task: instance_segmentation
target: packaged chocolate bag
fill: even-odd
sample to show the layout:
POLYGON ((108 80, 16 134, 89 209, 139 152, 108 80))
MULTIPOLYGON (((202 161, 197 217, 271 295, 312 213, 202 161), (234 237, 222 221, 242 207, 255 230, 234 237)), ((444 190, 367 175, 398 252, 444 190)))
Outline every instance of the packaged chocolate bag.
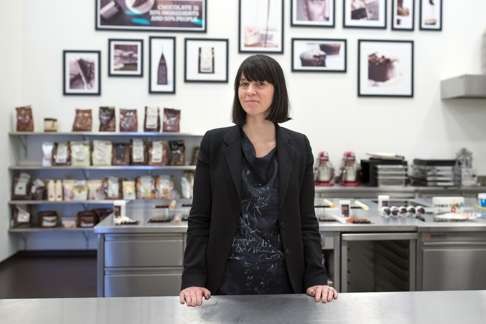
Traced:
POLYGON ((130 144, 126 143, 113 143, 112 165, 129 165, 130 163, 130 144))
POLYGON ((91 160, 91 154, 90 145, 89 141, 70 141, 71 163, 72 167, 85 167, 90 166, 91 160))
POLYGON ((73 129, 72 127, 73 132, 91 132, 92 130, 92 110, 90 109, 76 109, 75 118, 73 125, 73 129))
POLYGON ((60 218, 58 213, 54 210, 48 210, 44 211, 40 211, 37 215, 39 223, 39 226, 45 228, 52 228, 60 226, 61 224, 60 218))
POLYGON ((40 179, 37 179, 33 181, 31 188, 31 199, 34 200, 46 200, 47 198, 47 190, 45 182, 40 179))
POLYGON ((149 143, 148 154, 148 164, 151 165, 167 165, 169 161, 169 150, 168 143, 165 141, 153 141, 149 143))
POLYGON ((137 110, 135 109, 120 109, 120 118, 119 131, 122 132, 137 132, 138 130, 138 123, 137 110))
POLYGON ((19 132, 33 132, 34 130, 34 123, 33 118, 32 107, 29 105, 30 106, 16 107, 16 131, 19 132))
POLYGON ((81 211, 77 213, 76 218, 76 226, 79 228, 91 228, 95 226, 98 222, 98 218, 97 214, 93 211, 81 211))
POLYGON ((104 190, 103 181, 104 180, 98 179, 91 179, 87 181, 88 191, 88 200, 105 200, 106 198, 106 194, 104 190))
POLYGON ((160 111, 159 107, 150 107, 146 106, 145 109, 144 130, 144 131, 149 132, 160 132, 160 111))
POLYGON ((115 132, 116 130, 116 121, 115 108, 113 107, 100 107, 99 110, 99 131, 102 132, 115 132))
POLYGON ((163 115, 163 132, 179 132, 180 130, 180 125, 181 111, 176 109, 166 108, 164 108, 163 115))
POLYGON ((91 158, 92 156, 92 165, 95 166, 110 166, 112 161, 112 145, 111 141, 95 140, 93 140, 92 151, 91 158))
POLYGON ((131 163, 137 165, 142 165, 146 164, 146 160, 147 153, 145 144, 143 139, 132 139, 131 150, 131 163))
POLYGON ((53 165, 59 166, 63 166, 70 165, 70 156, 71 158, 70 150, 70 146, 65 142, 59 142, 61 143, 56 143, 54 144, 53 157, 53 165))
POLYGON ((58 130, 58 120, 55 118, 44 118, 44 132, 57 132, 58 130))
POLYGON ((132 200, 136 199, 136 184, 134 180, 123 180, 122 183, 123 199, 126 200, 132 200))
POLYGON ((31 226, 32 216, 32 210, 31 206, 25 205, 15 205, 13 208, 14 214, 13 212, 12 227, 17 228, 25 227, 29 227, 31 226))
POLYGON ((183 140, 172 140, 174 141, 169 141, 170 157, 170 163, 168 164, 175 166, 181 166, 185 165, 185 144, 183 140))
POLYGON ((31 175, 27 173, 23 172, 15 176, 13 186, 13 192, 12 196, 14 200, 30 200, 31 184, 31 175))

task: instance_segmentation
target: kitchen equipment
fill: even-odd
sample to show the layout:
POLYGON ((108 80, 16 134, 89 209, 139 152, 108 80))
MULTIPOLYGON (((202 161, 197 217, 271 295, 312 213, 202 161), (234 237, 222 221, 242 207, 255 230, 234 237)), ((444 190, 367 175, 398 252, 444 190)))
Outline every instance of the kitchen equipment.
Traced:
POLYGON ((465 186, 473 186, 477 184, 476 176, 473 167, 473 161, 472 152, 464 148, 462 148, 456 155, 456 168, 455 170, 458 184, 465 186))
POLYGON ((361 160, 362 179, 362 183, 371 186, 405 186, 407 179, 407 174, 408 164, 403 158, 397 155, 391 155, 386 159, 384 154, 378 155, 369 153, 372 157, 368 160, 361 160), (375 156, 379 157, 381 158, 375 158, 375 156))
POLYGON ((341 164, 340 171, 340 182, 342 186, 359 186, 359 165, 357 164, 355 155, 352 151, 344 152, 341 164))
POLYGON ((450 159, 413 159, 412 172, 410 178, 412 184, 418 186, 439 186, 443 187, 448 186, 454 186, 458 185, 457 178, 455 174, 456 160, 450 159))
POLYGON ((334 177, 334 168, 332 164, 329 160, 329 155, 327 151, 323 151, 319 153, 317 161, 315 182, 317 186, 332 186, 334 177))

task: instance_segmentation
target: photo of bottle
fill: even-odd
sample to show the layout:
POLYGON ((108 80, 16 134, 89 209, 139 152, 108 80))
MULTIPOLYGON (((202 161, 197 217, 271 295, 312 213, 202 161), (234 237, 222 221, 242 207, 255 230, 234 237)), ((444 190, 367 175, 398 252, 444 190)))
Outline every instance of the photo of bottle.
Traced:
POLYGON ((168 83, 168 73, 166 61, 164 54, 163 52, 160 57, 159 62, 157 76, 157 85, 167 85, 168 83))

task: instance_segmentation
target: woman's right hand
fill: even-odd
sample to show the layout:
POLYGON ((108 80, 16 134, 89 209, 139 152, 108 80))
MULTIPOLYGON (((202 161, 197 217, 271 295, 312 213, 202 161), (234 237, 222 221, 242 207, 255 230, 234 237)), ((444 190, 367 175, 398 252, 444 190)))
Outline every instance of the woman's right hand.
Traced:
POLYGON ((211 292, 207 289, 203 287, 189 287, 182 290, 181 291, 179 295, 180 302, 181 304, 185 304, 192 307, 199 306, 202 304, 203 298, 207 300, 211 297, 211 292))

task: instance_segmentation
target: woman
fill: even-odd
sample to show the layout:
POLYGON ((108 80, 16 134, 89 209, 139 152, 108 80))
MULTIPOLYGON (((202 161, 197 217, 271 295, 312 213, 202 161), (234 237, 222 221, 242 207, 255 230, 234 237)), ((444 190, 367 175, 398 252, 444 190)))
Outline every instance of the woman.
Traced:
POLYGON ((211 294, 250 294, 307 293, 317 301, 328 302, 337 298, 337 292, 327 285, 328 277, 323 265, 317 221, 314 210, 313 156, 309 142, 305 136, 277 125, 288 120, 288 96, 282 69, 274 59, 263 55, 247 57, 240 67, 235 78, 235 92, 233 106, 233 120, 235 126, 208 131, 202 139, 195 177, 193 204, 189 217, 180 302, 192 306, 201 305, 203 298, 208 299, 211 294))

